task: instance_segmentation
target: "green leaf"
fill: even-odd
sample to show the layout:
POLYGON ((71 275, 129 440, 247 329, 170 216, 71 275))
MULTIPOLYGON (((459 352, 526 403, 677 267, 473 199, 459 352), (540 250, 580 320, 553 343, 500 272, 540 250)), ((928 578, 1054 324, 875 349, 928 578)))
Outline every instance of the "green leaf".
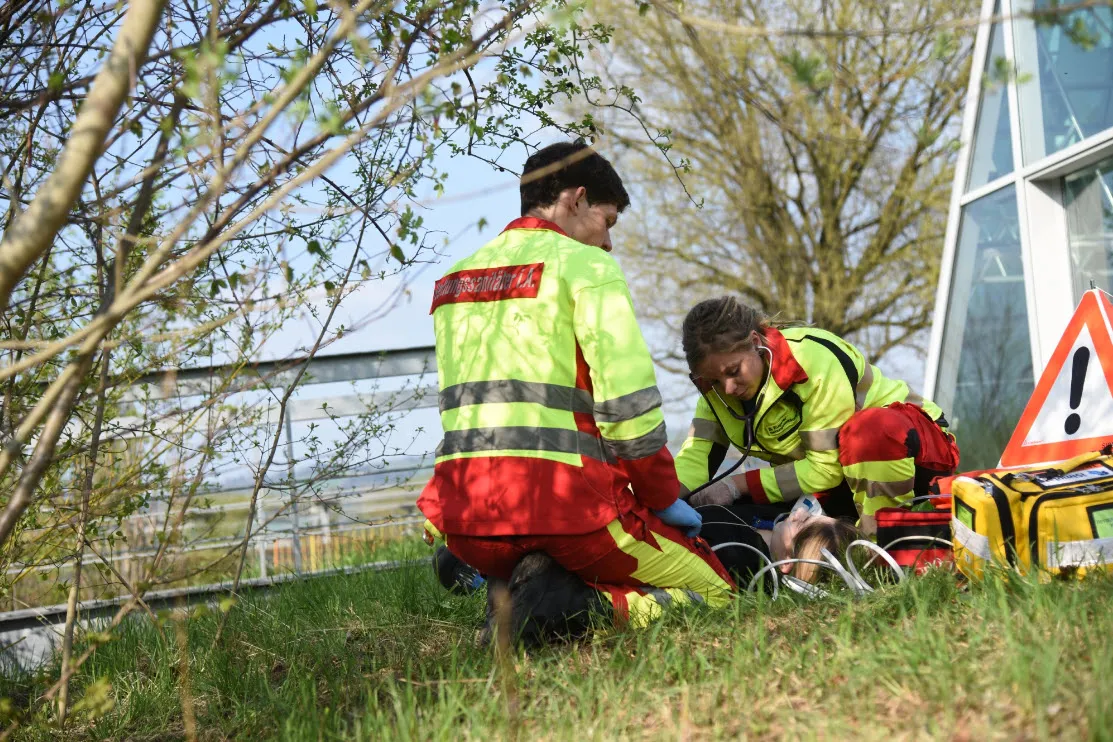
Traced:
POLYGON ((935 38, 932 54, 933 58, 941 61, 947 59, 957 51, 958 47, 957 39, 954 33, 950 31, 941 31, 935 38))
POLYGON ((400 263, 404 265, 406 262, 406 258, 404 253, 400 247, 396 244, 393 244, 390 249, 390 255, 394 258, 400 263))
POLYGON ((83 696, 73 707, 73 714, 82 715, 92 719, 100 718, 113 709, 115 702, 111 684, 107 677, 101 677, 87 687, 83 696))

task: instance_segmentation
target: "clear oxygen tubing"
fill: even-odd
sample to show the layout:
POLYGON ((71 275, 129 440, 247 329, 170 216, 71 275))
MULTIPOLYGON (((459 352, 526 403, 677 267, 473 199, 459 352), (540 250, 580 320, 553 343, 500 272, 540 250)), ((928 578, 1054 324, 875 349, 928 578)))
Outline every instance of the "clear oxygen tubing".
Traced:
MULTIPOLYGON (((729 526, 738 525, 753 528, 735 513, 723 505, 714 504, 701 507, 718 507, 730 516, 736 522, 720 521, 704 521, 704 525, 725 525, 729 526)), ((757 554, 767 565, 772 563, 771 559, 763 552, 752 545, 740 542, 732 541, 719 544, 712 547, 712 552, 728 546, 737 546, 745 548, 757 554)), ((777 598, 779 591, 779 576, 776 570, 772 571, 773 599, 777 598)))
POLYGON ((830 597, 830 593, 815 585, 790 575, 785 575, 783 578, 786 586, 792 591, 810 598, 814 599, 830 597))
POLYGON ((877 555, 866 564, 870 563, 879 556, 890 566, 896 575, 898 583, 903 582, 906 576, 903 570, 891 555, 883 548, 870 541, 862 539, 858 539, 850 543, 847 547, 845 555, 847 566, 855 578, 865 583, 851 557, 851 553, 854 547, 865 548, 875 552, 877 555))
MULTIPOLYGON (((899 538, 885 545, 882 549, 887 552, 888 549, 897 544, 910 541, 929 542, 943 545, 949 547, 953 547, 953 542, 933 536, 914 535, 899 538)), ((866 569, 875 561, 879 558, 880 554, 874 554, 861 568, 866 569)), ((846 559, 850 562, 849 553, 846 559)))
MULTIPOLYGON (((813 564, 837 572, 829 562, 819 560, 794 558, 772 562, 761 569, 753 576, 747 588, 747 592, 752 592, 758 581, 765 573, 787 564, 813 564)), ((792 575, 785 575, 786 580, 786 585, 790 583, 786 579, 792 575)))
MULTIPOLYGON (((772 600, 779 596, 779 587, 781 583, 794 592, 814 598, 829 596, 828 592, 790 575, 782 575, 773 567, 784 564, 809 563, 816 563, 836 572, 858 597, 873 590, 865 581, 848 572, 830 551, 823 549, 822 553, 825 563, 795 558, 783 560, 775 564, 765 553, 751 545, 739 542, 725 542, 712 547, 713 552, 728 546, 739 546, 756 553, 766 565, 757 573, 763 575, 767 570, 772 577, 773 587, 772 600)), ((737 523, 725 521, 705 521, 709 524, 732 525, 738 524, 750 527, 745 521, 727 507, 721 505, 705 506, 706 507, 718 507, 727 513, 737 523)), ((756 575, 746 590, 752 592, 756 584, 756 575)))
MULTIPOLYGON (((879 558, 886 562, 896 576, 898 582, 903 582, 907 575, 887 550, 897 544, 910 541, 929 542, 951 547, 951 542, 940 538, 928 536, 906 536, 895 540, 883 547, 864 539, 855 540, 846 547, 844 566, 835 555, 825 548, 821 552, 822 560, 790 558, 774 562, 765 554, 751 545, 739 542, 725 542, 712 547, 713 552, 728 546, 741 546, 757 554, 765 564, 751 579, 746 591, 752 593, 760 580, 767 572, 771 574, 773 583, 773 600, 778 599, 781 585, 793 592, 812 598, 828 597, 830 593, 812 584, 788 574, 779 574, 777 567, 790 564, 812 564, 835 572, 858 598, 876 590, 862 576, 852 557, 854 547, 867 549, 875 553, 860 569, 866 569, 879 558)), ((725 511, 739 524, 749 526, 726 506, 717 505, 725 511)), ((732 525, 737 523, 725 521, 706 521, 713 524, 732 525)))
POLYGON ((858 575, 850 573, 828 549, 824 548, 820 551, 823 558, 830 563, 832 567, 854 593, 856 597, 860 597, 870 592, 873 592, 873 588, 858 575))
MULTIPOLYGON (((757 548, 749 544, 738 542, 723 542, 712 547, 712 551, 717 551, 722 548, 730 546, 743 547, 755 553, 766 562, 767 566, 772 564, 772 560, 757 548)), ((772 598, 774 600, 778 597, 779 589, 778 583, 780 577, 775 569, 770 572, 772 576, 773 591, 772 598)))

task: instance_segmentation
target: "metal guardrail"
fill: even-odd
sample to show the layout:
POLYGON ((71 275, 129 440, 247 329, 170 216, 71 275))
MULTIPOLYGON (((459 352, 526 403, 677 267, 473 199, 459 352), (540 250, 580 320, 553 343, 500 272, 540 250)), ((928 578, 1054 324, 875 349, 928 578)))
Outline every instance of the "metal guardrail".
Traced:
MULTIPOLYGON (((237 383, 225 391, 244 391, 266 385, 286 384, 303 364, 309 363, 308 385, 398 376, 416 376, 437 372, 434 346, 412 348, 288 358, 244 364, 217 364, 205 367, 157 370, 131 380, 113 379, 111 386, 147 387, 143 393, 149 400, 203 394, 226 379, 235 378, 237 383)), ((413 389, 292 400, 286 419, 287 447, 291 445, 290 419, 308 421, 361 414, 390 402, 400 410, 436 407, 437 386, 426 384, 413 389)), ((0 633, 38 627, 64 621, 67 606, 61 604, 0 613, 0 633)), ((151 609, 204 601, 231 588, 230 581, 217 584, 152 592, 143 597, 151 609)), ((291 580, 405 566, 406 562, 379 562, 354 568, 341 568, 242 580, 240 591, 268 588, 291 580)), ((88 601, 79 604, 82 620, 111 613, 131 597, 88 601)), ((296 569, 300 572, 300 535, 297 506, 294 502, 292 539, 296 569)), ((284 539, 284 535, 264 533, 252 540, 252 546, 261 547, 278 539, 284 539)), ((113 560, 143 557, 139 550, 113 555, 113 560)), ((410 524, 408 520, 373 525, 379 527, 410 524)), ((331 523, 325 530, 340 531, 331 523)), ((51 564, 47 568, 56 569, 60 564, 51 564)), ((196 543, 181 551, 195 549, 196 543)), ((414 472, 425 467, 415 465, 414 472)), ((293 461, 292 450, 287 457, 293 461)), ((228 545, 221 541, 216 547, 228 545)))
MULTIPOLYGON (((306 527, 299 531, 299 538, 319 537, 339 538, 347 534, 385 528, 402 528, 421 524, 425 521, 423 517, 405 517, 374 523, 357 523, 346 525, 329 524, 306 527)), ((231 549, 243 545, 243 538, 220 538, 197 539, 184 546, 169 546, 162 550, 166 556, 189 554, 206 551, 231 549)), ((118 562, 130 560, 140 560, 153 557, 161 551, 156 545, 137 549, 130 549, 102 554, 99 558, 85 557, 84 565, 92 565, 101 562, 118 562)), ((16 563, 4 573, 9 576, 21 574, 25 572, 50 571, 72 566, 76 559, 76 555, 70 555, 55 562, 39 564, 16 563)), ((262 531, 248 540, 249 550, 256 551, 270 547, 276 542, 292 540, 293 532, 277 532, 262 531)))
MULTIPOLYGON (((431 559, 377 562, 353 567, 335 568, 300 574, 287 574, 242 580, 239 586, 238 593, 268 589, 280 585, 301 580, 340 575, 350 575, 370 571, 385 571, 410 566, 418 566, 431 563, 431 559)), ((149 592, 143 595, 143 602, 153 611, 207 602, 230 592, 233 585, 231 581, 213 584, 149 592)), ((0 613, 0 633, 10 632, 64 623, 67 612, 67 604, 53 605, 0 613)), ((78 617, 82 620, 113 615, 122 605, 130 601, 131 596, 83 602, 78 604, 78 617)))
POLYGON ((224 379, 242 377, 244 390, 266 381, 272 385, 283 385, 304 363, 309 362, 309 373, 314 384, 432 373, 436 371, 435 347, 424 346, 404 349, 296 357, 244 364, 218 364, 212 366, 162 370, 148 373, 130 382, 131 386, 148 386, 152 398, 204 394, 224 379))

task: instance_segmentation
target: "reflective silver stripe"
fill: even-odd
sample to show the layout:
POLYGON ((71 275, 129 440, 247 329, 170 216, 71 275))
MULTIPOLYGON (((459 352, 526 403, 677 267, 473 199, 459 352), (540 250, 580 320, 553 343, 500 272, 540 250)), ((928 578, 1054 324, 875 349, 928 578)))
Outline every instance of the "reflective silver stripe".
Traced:
POLYGON ((722 426, 718 422, 695 417, 692 422, 689 432, 689 437, 695 437, 707 440, 722 445, 730 445, 722 426))
POLYGON ((865 480, 847 476, 845 478, 845 482, 852 492, 865 492, 865 480))
POLYGON ((594 416, 597 421, 615 423, 633 419, 662 406, 662 398, 658 388, 654 386, 594 404, 594 416))
POLYGON ((436 452, 437 457, 470 452, 512 450, 545 451, 578 454, 602 461, 608 461, 600 439, 580 431, 556 428, 516 427, 493 427, 447 431, 436 452))
POLYGON ((626 440, 613 440, 604 438, 603 442, 611 453, 618 458, 628 460, 640 459, 658 452, 667 442, 667 436, 664 421, 648 433, 637 438, 626 440))
POLYGON ((441 412, 470 405, 489 403, 513 403, 518 402, 535 403, 553 409, 587 413, 593 413, 594 401, 590 392, 578 388, 546 383, 506 379, 466 382, 445 388, 439 395, 439 407, 441 412))
POLYGON ((918 406, 923 407, 925 399, 919 394, 915 393, 910 390, 907 395, 905 401, 906 403, 918 406))
POLYGON ((897 498, 901 496, 911 494, 914 489, 914 478, 907 478, 909 479, 895 482, 877 482, 869 480, 861 480, 865 485, 865 489, 867 497, 874 497, 883 496, 893 498, 897 498))
POLYGON ((799 445, 792 450, 787 454, 787 458, 792 461, 803 460, 806 456, 807 449, 803 445, 799 445))
POLYGON ((951 525, 954 539, 959 545, 987 562, 992 560, 989 538, 977 533, 956 518, 952 518, 951 525))
POLYGON ((855 390, 855 400, 856 410, 864 409, 868 393, 874 381, 874 374, 872 369, 872 365, 866 362, 864 366, 864 371, 855 390))
POLYGON ((782 500, 795 500, 802 496, 803 493, 798 481, 793 463, 780 466, 773 467, 775 480, 781 492, 782 500))
POLYGON ((1046 566, 1051 569, 1060 569, 1066 567, 1077 567, 1090 566, 1113 563, 1113 538, 1108 537, 1099 539, 1064 542, 1047 542, 1046 547, 1046 566))
POLYGON ((801 430, 799 434, 804 446, 807 450, 818 451, 825 451, 836 450, 838 447, 838 438, 839 428, 833 428, 829 429, 804 431, 806 430, 801 430))
MULTIPOLYGON (((668 608, 674 602, 674 598, 672 594, 666 590, 661 588, 648 587, 642 589, 648 597, 651 597, 657 604, 663 608, 668 608)), ((703 604, 705 601, 703 596, 693 590, 688 589, 684 589, 683 593, 693 604, 703 604)))

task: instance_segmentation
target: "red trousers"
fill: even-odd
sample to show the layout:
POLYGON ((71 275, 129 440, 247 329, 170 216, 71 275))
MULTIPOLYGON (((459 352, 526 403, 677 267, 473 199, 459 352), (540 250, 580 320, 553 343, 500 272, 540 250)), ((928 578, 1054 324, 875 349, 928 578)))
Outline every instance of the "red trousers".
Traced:
POLYGON ((882 507, 893 506, 910 499, 915 492, 925 493, 931 479, 953 473, 959 464, 959 451, 953 435, 944 431, 918 406, 897 402, 883 408, 871 408, 858 411, 839 430, 839 459, 844 471, 845 480, 853 492, 860 514, 869 516, 882 507))
MULTIPOLYGON (((653 592, 668 591, 663 601, 695 599, 717 606, 727 602, 735 584, 720 561, 702 539, 690 539, 647 509, 638 506, 601 529, 582 535, 519 536, 492 537, 448 534, 445 542, 452 553, 485 575, 506 580, 517 563, 527 553, 538 551, 548 554, 561 565, 604 593, 620 615, 626 618, 640 598, 653 596, 653 592)), ((652 618, 654 610, 642 611, 643 617, 652 618)), ((653 597, 659 607, 663 596, 653 597)))

